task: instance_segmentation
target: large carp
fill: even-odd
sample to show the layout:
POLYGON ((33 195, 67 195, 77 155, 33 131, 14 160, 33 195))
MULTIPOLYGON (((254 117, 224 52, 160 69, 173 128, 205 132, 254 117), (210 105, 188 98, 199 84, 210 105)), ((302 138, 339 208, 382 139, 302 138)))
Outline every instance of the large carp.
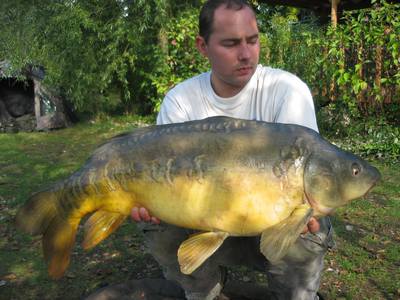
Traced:
POLYGON ((141 206, 147 208, 150 214, 170 224, 201 231, 182 243, 177 253, 182 272, 188 275, 214 253, 228 236, 250 236, 261 235, 260 249, 268 260, 275 261, 281 258, 299 235, 311 217, 330 214, 334 209, 368 192, 380 178, 378 170, 356 156, 341 150, 325 140, 315 131, 301 126, 234 119, 226 117, 213 117, 202 120, 143 128, 129 133, 117 136, 99 147, 82 167, 65 180, 44 191, 35 194, 19 211, 16 218, 18 227, 33 235, 43 235, 42 245, 50 276, 60 278, 67 269, 79 222, 85 215, 92 214, 84 226, 83 248, 88 249, 93 247, 109 235, 125 220, 133 206, 141 206))

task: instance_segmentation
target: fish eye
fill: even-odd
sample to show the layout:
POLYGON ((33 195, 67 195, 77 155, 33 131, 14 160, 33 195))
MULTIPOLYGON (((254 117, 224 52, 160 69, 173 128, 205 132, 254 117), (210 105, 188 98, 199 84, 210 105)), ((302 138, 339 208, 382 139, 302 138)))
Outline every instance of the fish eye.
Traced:
POLYGON ((361 168, 359 164, 355 163, 353 163, 351 169, 352 167, 352 174, 353 176, 357 176, 361 171, 361 168))

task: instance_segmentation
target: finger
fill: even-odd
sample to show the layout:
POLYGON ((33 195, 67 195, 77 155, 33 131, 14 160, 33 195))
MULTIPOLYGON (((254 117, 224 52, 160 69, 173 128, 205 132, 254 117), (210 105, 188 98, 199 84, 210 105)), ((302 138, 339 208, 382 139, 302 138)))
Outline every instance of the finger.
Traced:
POLYGON ((160 224, 160 220, 159 219, 155 217, 151 217, 151 221, 152 223, 157 225, 160 224))
POLYGON ((307 225, 305 226, 304 227, 301 233, 302 234, 304 234, 308 232, 309 230, 308 226, 307 225))
POLYGON ((148 222, 152 219, 151 218, 147 210, 143 207, 142 206, 139 210, 139 212, 140 216, 143 221, 148 222))
POLYGON ((131 211, 131 215, 132 219, 136 222, 140 222, 142 221, 140 216, 139 213, 139 209, 137 207, 133 207, 131 211))
POLYGON ((308 224, 307 223, 308 229, 311 233, 315 233, 319 231, 320 229, 320 225, 317 219, 313 218, 311 218, 308 224))

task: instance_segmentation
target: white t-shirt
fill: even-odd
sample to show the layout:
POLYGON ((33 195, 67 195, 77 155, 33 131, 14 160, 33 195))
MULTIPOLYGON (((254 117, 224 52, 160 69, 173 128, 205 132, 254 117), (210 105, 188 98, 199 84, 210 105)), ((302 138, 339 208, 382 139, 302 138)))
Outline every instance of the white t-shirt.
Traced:
POLYGON ((258 65, 256 71, 243 89, 233 97, 227 98, 219 97, 214 91, 211 85, 211 72, 202 73, 179 84, 168 92, 163 101, 157 119, 157 124, 164 124, 203 119, 208 117, 220 115, 244 119, 296 124, 305 126, 318 131, 312 97, 308 86, 294 75, 286 71, 258 65))

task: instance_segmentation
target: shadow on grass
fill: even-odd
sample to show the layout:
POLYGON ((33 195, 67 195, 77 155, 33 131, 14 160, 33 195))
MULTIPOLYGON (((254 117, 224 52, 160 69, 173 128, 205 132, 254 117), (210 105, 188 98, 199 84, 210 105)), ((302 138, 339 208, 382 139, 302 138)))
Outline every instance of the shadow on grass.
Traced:
MULTIPOLYGON (((146 278, 162 278, 162 274, 158 265, 151 256, 145 253, 141 237, 135 229, 134 225, 127 222, 114 234, 91 251, 84 251, 78 243, 73 248, 70 265, 63 277, 58 280, 53 280, 48 276, 45 263, 41 251, 41 242, 39 238, 32 239, 12 229, 9 233, 17 237, 10 247, 6 246, 0 248, 1 252, 13 253, 6 264, 1 268, 1 274, 4 285, 0 287, 0 299, 81 299, 92 293, 98 289, 109 285, 124 282, 128 280, 146 278)), ((77 237, 78 242, 81 240, 82 232, 77 237)))

